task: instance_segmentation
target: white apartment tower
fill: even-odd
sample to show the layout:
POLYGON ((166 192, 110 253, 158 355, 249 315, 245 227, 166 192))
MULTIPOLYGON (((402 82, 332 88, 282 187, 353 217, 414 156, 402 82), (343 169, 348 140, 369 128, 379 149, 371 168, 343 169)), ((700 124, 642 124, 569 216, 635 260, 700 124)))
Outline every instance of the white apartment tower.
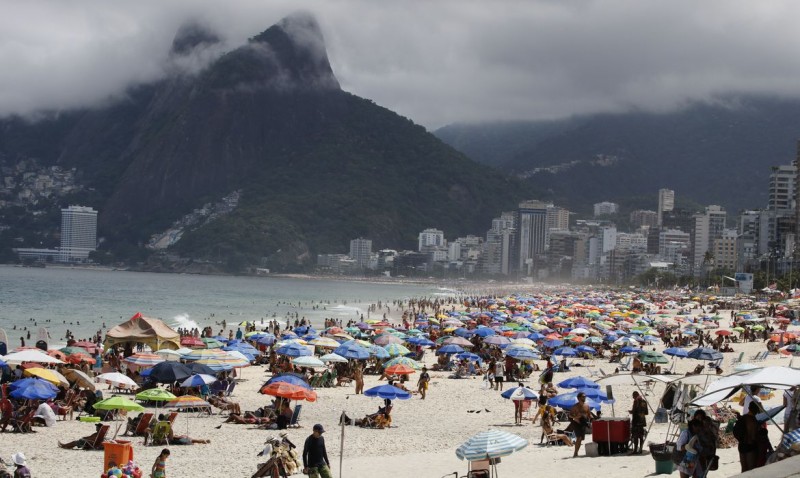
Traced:
POLYGON ((443 231, 432 228, 428 228, 419 233, 418 240, 418 252, 425 252, 430 248, 437 248, 445 246, 444 235, 443 231))
POLYGON ((364 268, 368 266, 372 253, 372 242, 370 239, 358 238, 350 241, 350 247, 349 258, 356 262, 359 268, 364 268))
POLYGON ((781 166, 774 166, 770 175, 769 182, 769 200, 767 210, 786 211, 792 210, 794 206, 795 184, 796 167, 793 165, 783 165, 781 166))
POLYGON ((721 206, 711 205, 705 208, 705 212, 694 216, 695 222, 694 245, 694 272, 696 276, 700 275, 703 270, 703 264, 706 253, 710 251, 713 253, 714 240, 720 238, 725 230, 726 220, 726 212, 721 206))
POLYGON ((658 224, 660 227, 663 223, 663 213, 671 211, 674 209, 674 201, 675 195, 674 190, 666 189, 660 189, 658 195, 658 224))
POLYGON ((76 206, 70 206, 62 211, 61 238, 59 252, 59 261, 64 262, 79 262, 86 261, 90 253, 96 250, 97 234, 97 211, 90 207, 76 206))
POLYGON ((593 206, 594 212, 594 217, 605 215, 617 214, 619 210, 619 205, 615 203, 606 201, 606 202, 595 203, 593 206))
POLYGON ((518 269, 523 275, 531 275, 536 268, 536 256, 545 252, 547 233, 546 223, 547 213, 547 209, 550 204, 535 200, 520 203, 518 210, 517 231, 519 243, 519 259, 517 263, 518 269))

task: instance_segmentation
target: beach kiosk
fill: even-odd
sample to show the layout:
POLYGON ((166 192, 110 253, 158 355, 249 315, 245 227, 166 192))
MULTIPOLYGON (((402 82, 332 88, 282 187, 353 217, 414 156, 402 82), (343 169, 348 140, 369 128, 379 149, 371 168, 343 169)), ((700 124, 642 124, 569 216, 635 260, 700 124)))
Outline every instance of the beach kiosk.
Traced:
POLYGON ((107 334, 103 345, 106 350, 115 345, 143 343, 148 346, 154 351, 165 349, 177 350, 181 346, 179 333, 160 320, 143 316, 141 313, 137 313, 127 321, 112 328, 107 334))

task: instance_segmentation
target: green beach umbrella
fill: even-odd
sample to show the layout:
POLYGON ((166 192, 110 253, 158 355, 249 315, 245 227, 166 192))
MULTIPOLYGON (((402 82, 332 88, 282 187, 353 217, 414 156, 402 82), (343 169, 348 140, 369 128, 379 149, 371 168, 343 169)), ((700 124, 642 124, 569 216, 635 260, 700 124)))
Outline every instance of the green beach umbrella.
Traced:
POLYGON ((80 353, 81 354, 91 355, 87 350, 80 347, 66 347, 59 349, 59 351, 67 355, 71 355, 80 353))
POLYGON ((201 340, 203 341, 207 349, 219 348, 223 347, 223 344, 217 340, 213 338, 202 338, 201 340))
POLYGON ((385 346, 384 349, 388 352, 390 356, 403 356, 411 353, 409 349, 402 345, 393 343, 385 346))
POLYGON ((654 351, 640 351, 639 356, 640 360, 644 363, 665 364, 669 363, 669 360, 665 356, 658 352, 654 351))
POLYGON ((174 400, 176 396, 168 391, 160 388, 153 388, 136 394, 135 398, 139 400, 146 401, 150 401, 161 402, 174 400))
POLYGON ((403 356, 399 356, 391 359, 384 363, 384 367, 387 368, 394 365, 405 365, 415 369, 415 370, 419 370, 423 367, 420 363, 414 360, 403 356))
POLYGON ((134 402, 123 397, 115 396, 101 401, 94 404, 94 408, 100 410, 115 410, 138 411, 143 411, 144 407, 134 402))

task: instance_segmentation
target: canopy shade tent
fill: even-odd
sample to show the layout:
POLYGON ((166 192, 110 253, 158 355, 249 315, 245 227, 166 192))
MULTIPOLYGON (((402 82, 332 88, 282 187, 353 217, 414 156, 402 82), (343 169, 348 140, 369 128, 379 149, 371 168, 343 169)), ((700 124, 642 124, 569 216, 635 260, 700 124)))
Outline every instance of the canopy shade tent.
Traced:
POLYGON ((137 313, 127 321, 114 327, 108 331, 104 344, 105 350, 115 345, 129 342, 136 343, 142 343, 149 346, 154 351, 165 349, 176 349, 180 348, 180 335, 162 321, 157 319, 144 317, 141 313, 137 313))
POLYGON ((699 406, 708 406, 730 397, 743 386, 759 385, 775 389, 785 390, 795 386, 800 386, 800 370, 787 367, 767 367, 751 371, 753 372, 724 377, 710 384, 703 395, 696 398, 689 404, 699 406))

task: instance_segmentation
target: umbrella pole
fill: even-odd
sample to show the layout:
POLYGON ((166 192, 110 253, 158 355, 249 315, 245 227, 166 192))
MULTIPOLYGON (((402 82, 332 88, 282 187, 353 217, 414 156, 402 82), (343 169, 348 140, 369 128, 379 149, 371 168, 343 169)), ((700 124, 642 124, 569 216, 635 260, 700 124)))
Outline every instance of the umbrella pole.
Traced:
POLYGON ((343 453, 345 434, 345 418, 346 414, 343 410, 340 419, 341 426, 340 449, 339 472, 339 477, 342 478, 343 474, 342 475, 343 463, 343 453))

